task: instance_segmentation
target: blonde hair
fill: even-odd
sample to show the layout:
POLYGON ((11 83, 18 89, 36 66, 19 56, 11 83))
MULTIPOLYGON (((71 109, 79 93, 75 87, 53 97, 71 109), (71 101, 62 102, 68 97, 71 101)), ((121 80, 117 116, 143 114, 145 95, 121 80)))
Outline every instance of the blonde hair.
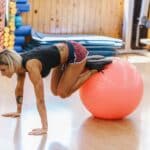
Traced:
POLYGON ((0 65, 8 65, 9 69, 14 70, 20 66, 22 61, 22 57, 20 55, 13 51, 7 50, 2 51, 4 52, 0 52, 0 65))

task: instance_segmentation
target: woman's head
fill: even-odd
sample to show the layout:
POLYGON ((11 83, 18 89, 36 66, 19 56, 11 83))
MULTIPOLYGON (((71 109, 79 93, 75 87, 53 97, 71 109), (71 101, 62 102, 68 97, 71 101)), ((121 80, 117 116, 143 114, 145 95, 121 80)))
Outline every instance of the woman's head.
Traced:
POLYGON ((16 53, 13 51, 8 50, 4 50, 4 51, 0 53, 0 68, 1 74, 10 78, 16 70, 19 66, 20 67, 22 60, 21 56, 16 53))

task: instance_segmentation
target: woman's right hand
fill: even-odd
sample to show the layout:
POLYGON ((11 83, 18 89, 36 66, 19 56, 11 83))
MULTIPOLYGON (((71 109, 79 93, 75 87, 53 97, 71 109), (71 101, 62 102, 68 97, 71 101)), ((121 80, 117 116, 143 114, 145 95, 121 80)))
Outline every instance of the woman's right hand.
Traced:
POLYGON ((20 117, 20 113, 16 112, 12 112, 10 113, 2 114, 3 117, 10 117, 15 118, 20 117))

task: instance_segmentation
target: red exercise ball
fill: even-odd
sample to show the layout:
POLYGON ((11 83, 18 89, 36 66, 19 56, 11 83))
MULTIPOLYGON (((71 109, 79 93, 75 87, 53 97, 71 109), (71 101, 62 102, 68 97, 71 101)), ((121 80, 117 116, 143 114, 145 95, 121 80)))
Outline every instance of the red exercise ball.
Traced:
POLYGON ((143 83, 142 79, 135 66, 131 64, 127 61, 117 58, 115 58, 112 63, 112 64, 108 65, 106 69, 102 72, 97 73, 90 77, 83 85, 80 89, 80 96, 82 101, 85 106, 93 115, 93 116, 104 119, 120 119, 125 117, 135 110, 139 103, 142 97, 143 93, 143 83))

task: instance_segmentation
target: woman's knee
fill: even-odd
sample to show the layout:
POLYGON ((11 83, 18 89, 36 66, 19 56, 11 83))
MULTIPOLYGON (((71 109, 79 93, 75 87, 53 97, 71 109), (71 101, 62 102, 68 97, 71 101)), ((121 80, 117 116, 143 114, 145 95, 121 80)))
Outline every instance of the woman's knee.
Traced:
POLYGON ((51 91, 54 96, 60 96, 62 98, 66 98, 67 96, 67 95, 64 91, 55 89, 53 88, 51 88, 51 91))
POLYGON ((57 91, 57 95, 61 97, 61 98, 65 98, 68 97, 69 93, 68 95, 69 92, 66 90, 65 90, 58 88, 57 91))

